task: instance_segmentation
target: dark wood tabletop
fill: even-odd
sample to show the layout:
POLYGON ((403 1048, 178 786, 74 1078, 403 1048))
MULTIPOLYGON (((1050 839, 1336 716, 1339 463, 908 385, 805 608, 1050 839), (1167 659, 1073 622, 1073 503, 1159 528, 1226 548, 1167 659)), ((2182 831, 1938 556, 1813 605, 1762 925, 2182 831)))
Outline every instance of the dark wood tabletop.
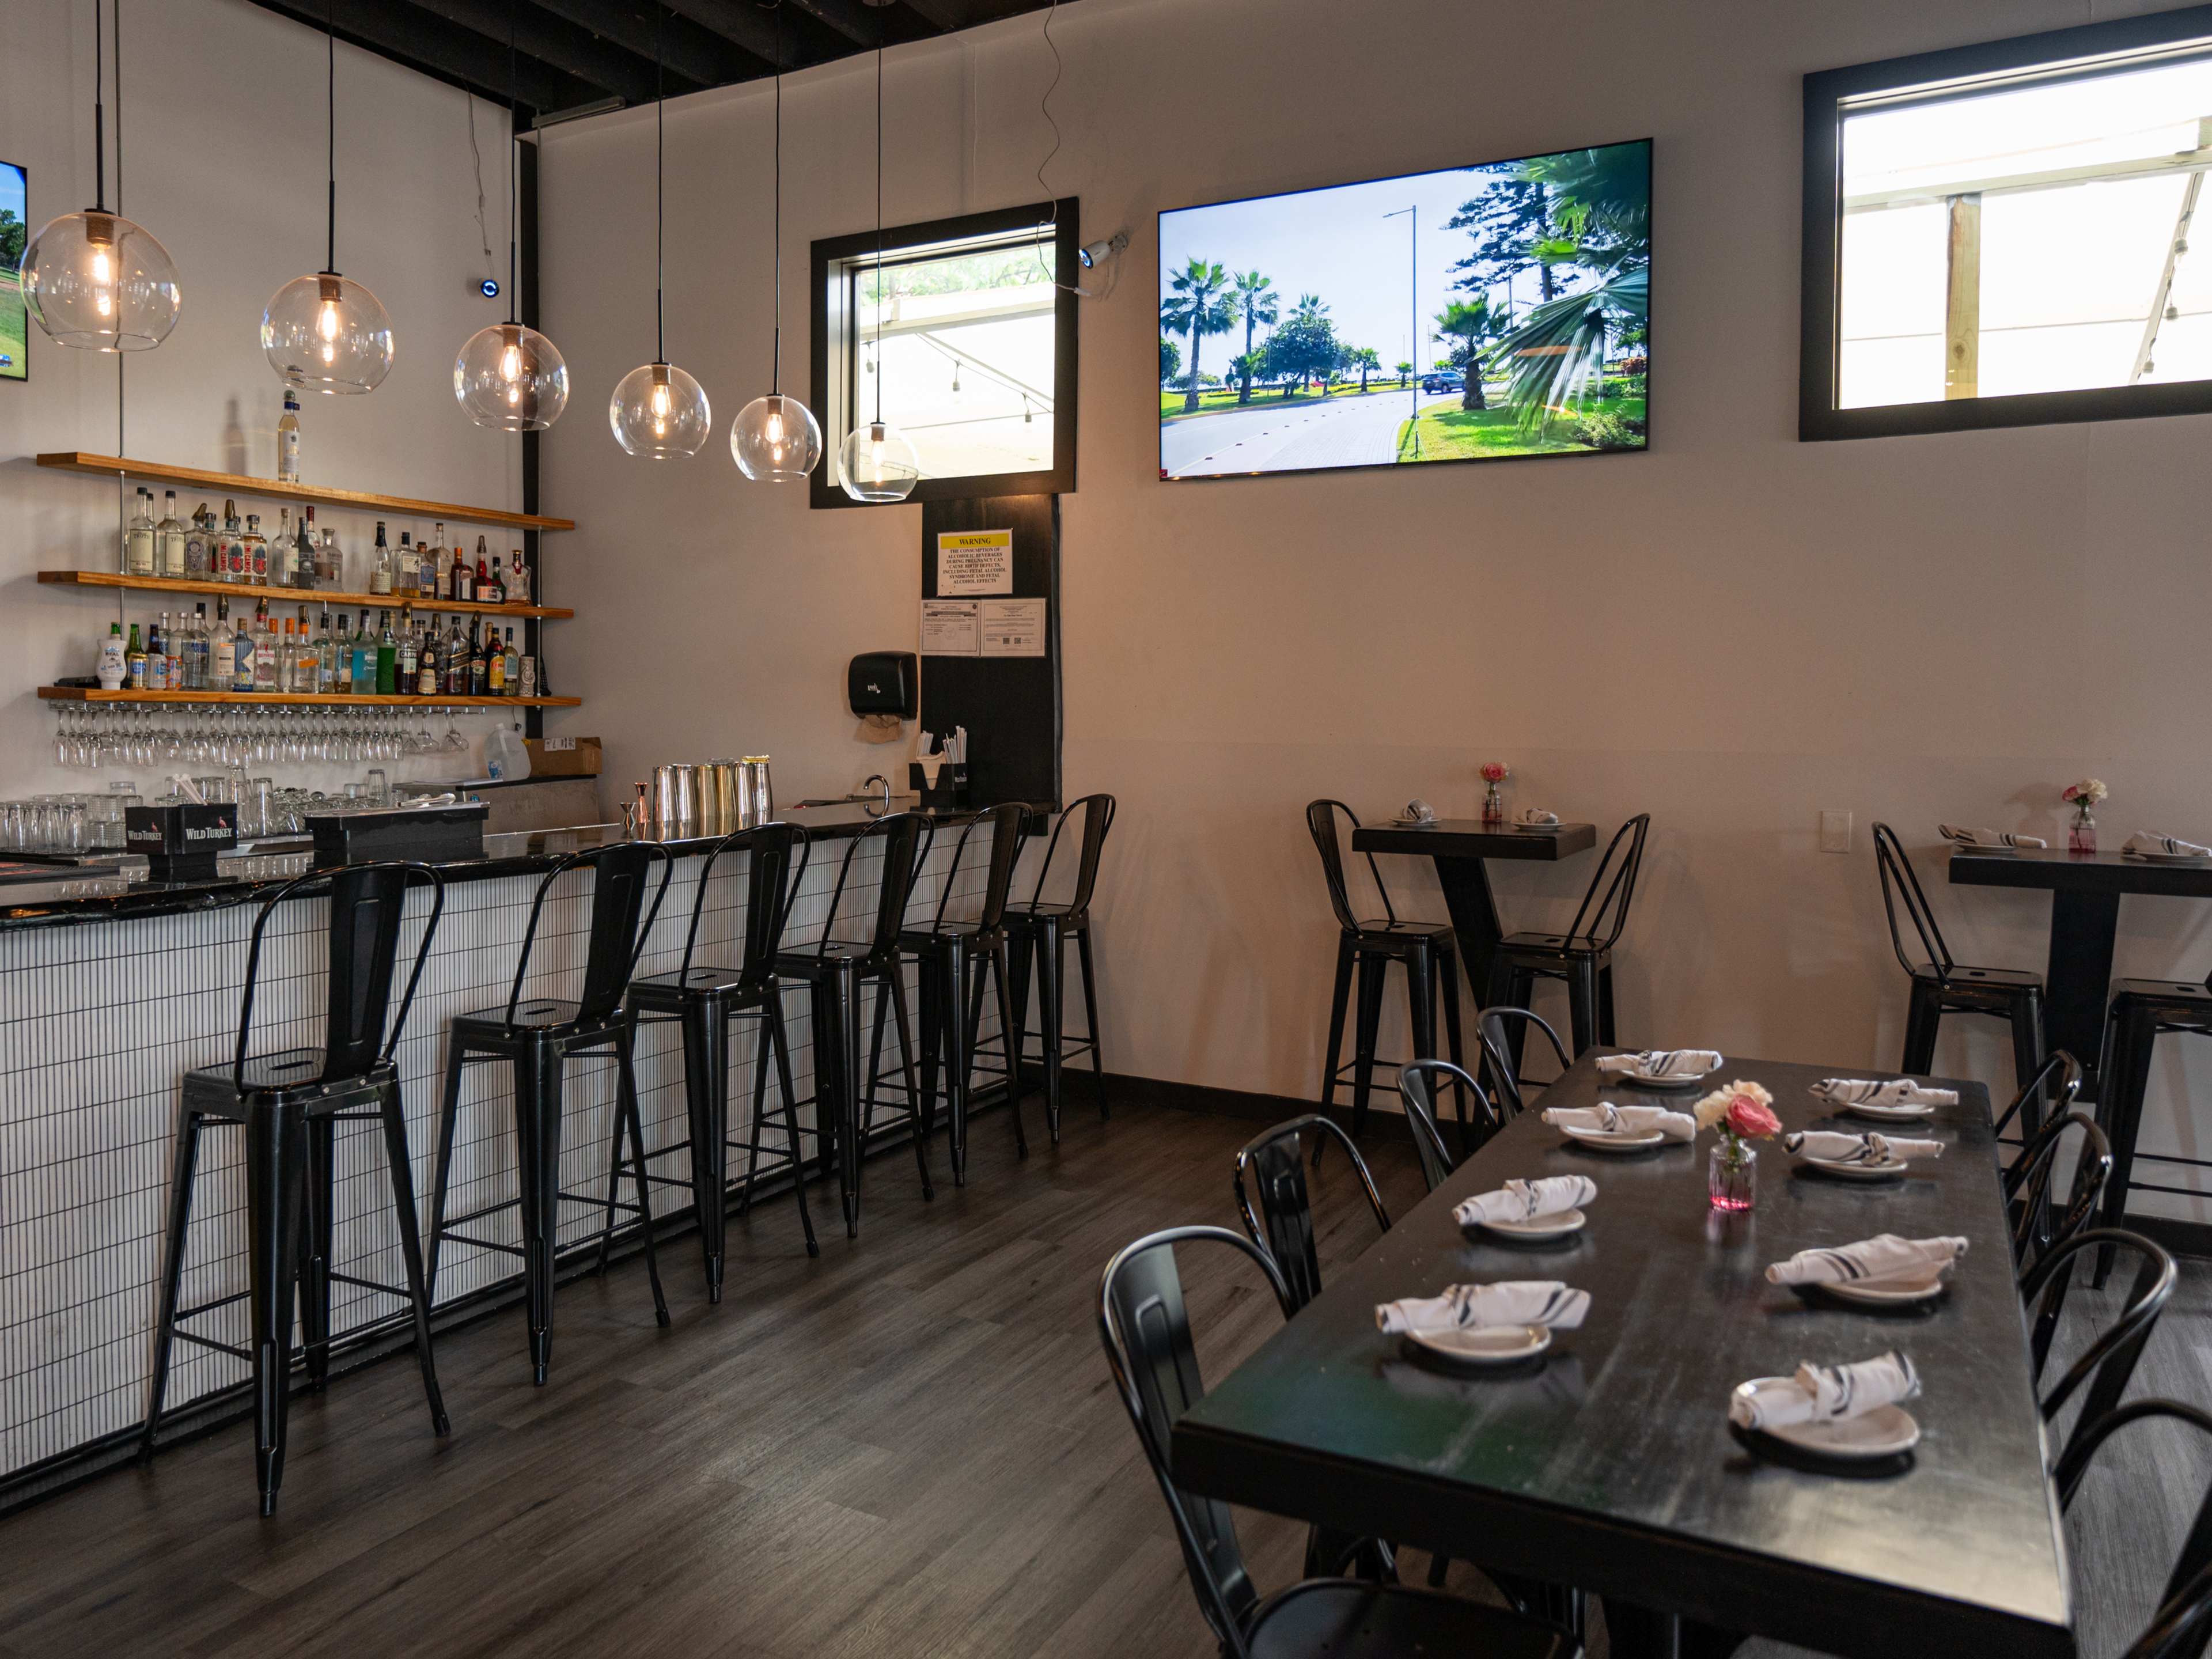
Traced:
MULTIPOLYGON (((2073 1654, 2066 1568, 2005 1234, 1985 1088, 1968 1082, 1932 1121, 1947 1152, 1897 1183, 1863 1184, 1792 1174, 1778 1143, 1760 1146, 1757 1209, 1724 1218, 1705 1201, 1709 1136, 1631 1158, 1589 1152, 1540 1121, 1540 1106, 1589 1106, 1601 1098, 1684 1106, 1696 1097, 1601 1088, 1587 1056, 1176 1424, 1170 1453, 1177 1478, 1198 1492, 1612 1595, 1629 1604, 1868 1659, 1987 1654, 2058 1659, 2073 1654), (1724 1407, 1736 1382, 1812 1362, 1859 1361, 1894 1346, 1909 1353, 1923 1376, 1920 1446, 1883 1479, 1809 1472, 1757 1458, 1729 1430, 1724 1407), (1591 1292, 1589 1317, 1522 1373, 1467 1376, 1431 1368, 1375 1328, 1375 1305, 1466 1282, 1556 1278, 1591 1292), (1820 1304, 1765 1282, 1765 1267, 1800 1249, 1886 1232, 1970 1239, 1948 1294, 1930 1310, 1887 1313, 1820 1304), (1454 1223, 1451 1206, 1506 1180, 1574 1171, 1598 1182, 1588 1228, 1563 1247, 1547 1249, 1470 1241, 1454 1223)), ((1730 1060, 1721 1076, 1765 1084, 1787 1128, 1831 1121, 1807 1089, 1822 1076, 1896 1073, 1730 1060)))
POLYGON ((2096 893, 2152 895, 2188 897, 2212 897, 2212 860, 2179 865, 2129 857, 2116 851, 2077 855, 2059 848, 1982 849, 1962 848, 1951 853, 1948 879, 1954 884, 1972 884, 2096 893))
POLYGON ((1426 828, 1408 828, 1382 823, 1364 823, 1353 831, 1352 844, 1355 851, 1401 854, 1441 858, 1498 859, 1554 861, 1591 849, 1597 836, 1595 824, 1563 823, 1553 829, 1525 830, 1472 820, 1438 820, 1426 828))

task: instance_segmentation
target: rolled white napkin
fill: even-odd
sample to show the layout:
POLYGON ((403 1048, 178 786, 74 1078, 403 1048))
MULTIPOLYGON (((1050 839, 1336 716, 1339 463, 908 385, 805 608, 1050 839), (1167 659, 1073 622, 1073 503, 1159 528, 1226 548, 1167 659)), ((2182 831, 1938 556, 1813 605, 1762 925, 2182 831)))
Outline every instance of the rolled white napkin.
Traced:
POLYGON ((1377 1327, 1386 1334, 1438 1331, 1498 1325, 1539 1325, 1567 1329, 1577 1328, 1588 1314, 1589 1294, 1557 1281, 1510 1281, 1486 1285, 1450 1286, 1438 1297, 1407 1299, 1376 1305, 1377 1327))
POLYGON ((1773 1382, 1747 1395, 1732 1394, 1729 1407, 1730 1419, 1746 1430, 1765 1430, 1814 1420, 1848 1419, 1919 1395, 1919 1378, 1908 1356, 1893 1350, 1868 1361, 1831 1367, 1801 1364, 1793 1377, 1773 1382))
POLYGON ((2122 848, 2124 852, 2140 854, 2153 853, 2188 856, 2212 856, 2212 848, 2172 837, 2145 832, 2139 832, 2128 837, 2122 848))
POLYGON ((1697 1125, 1692 1115, 1652 1106, 1623 1105, 1604 1103, 1593 1109, 1546 1109, 1542 1121, 1553 1127, 1598 1133, 1638 1134, 1656 1130, 1670 1139, 1686 1141, 1694 1139, 1697 1125))
POLYGON ((1765 1273, 1769 1282, 1781 1285, 1876 1282, 1911 1276, 1924 1269, 1939 1269, 1954 1262, 1967 1250, 1968 1241, 1963 1237, 1939 1237, 1911 1241, 1891 1233, 1844 1245, 1803 1250, 1768 1267, 1765 1273))
POLYGON ((1401 816, 1401 822, 1426 823, 1435 821, 1436 815, 1433 808, 1425 800, 1415 799, 1407 804, 1401 816))
POLYGON ((1649 1078, 1701 1077, 1720 1067, 1724 1057, 1717 1051, 1691 1049, 1669 1051, 1637 1051, 1601 1058, 1596 1064, 1599 1071, 1620 1076, 1649 1078))
POLYGON ((1832 1162, 1854 1162, 1880 1164, 1890 1161, 1940 1158, 1944 1144, 1935 1139, 1888 1137, 1877 1133, 1861 1135, 1839 1132, 1814 1130, 1788 1133, 1782 1137, 1784 1147, 1790 1152, 1832 1162))
POLYGON ((1958 846, 1973 848, 2045 848, 2048 843, 2042 838, 1984 829, 1939 824, 1939 833, 1958 846))
POLYGON ((1956 1091, 1928 1087, 1908 1079, 1879 1081, 1829 1078, 1812 1086, 1813 1095, 1838 1106, 1869 1104, 1886 1107, 1956 1104, 1960 1097, 1956 1091))
POLYGON ((1462 1226, 1499 1221, 1519 1221, 1570 1210, 1594 1200, 1597 1191, 1595 1182, 1584 1176, 1569 1175, 1534 1180, 1511 1179, 1502 1188, 1474 1195, 1455 1207, 1454 1215, 1462 1226))
POLYGON ((1561 822, 1557 813, 1549 810, 1537 807, 1523 808, 1516 817, 1515 823, 1529 827, 1547 827, 1557 825, 1561 822))

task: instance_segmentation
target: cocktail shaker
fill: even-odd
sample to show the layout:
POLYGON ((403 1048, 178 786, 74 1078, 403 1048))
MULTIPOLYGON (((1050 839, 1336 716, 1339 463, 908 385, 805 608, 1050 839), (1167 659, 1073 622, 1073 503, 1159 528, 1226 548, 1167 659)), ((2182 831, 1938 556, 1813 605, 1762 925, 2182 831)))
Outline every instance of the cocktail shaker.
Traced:
POLYGON ((738 763, 737 777, 738 825, 742 828, 757 827, 774 821, 775 814, 769 757, 764 755, 745 757, 738 763))

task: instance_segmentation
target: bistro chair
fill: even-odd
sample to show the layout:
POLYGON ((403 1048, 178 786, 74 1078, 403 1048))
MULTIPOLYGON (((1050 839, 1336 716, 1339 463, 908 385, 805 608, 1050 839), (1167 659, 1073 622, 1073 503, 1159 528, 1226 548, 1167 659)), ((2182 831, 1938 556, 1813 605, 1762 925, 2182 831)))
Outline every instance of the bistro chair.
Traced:
POLYGON ((1483 1656, 1483 1659, 1577 1659, 1582 1645, 1569 1632, 1508 1610, 1426 1589, 1349 1577, 1310 1577, 1262 1599, 1250 1580, 1226 1504, 1184 1491, 1176 1484, 1167 1460, 1172 1423, 1205 1396, 1178 1269, 1178 1247, 1222 1244, 1241 1252, 1261 1272, 1288 1318, 1291 1292, 1274 1262, 1262 1249, 1225 1228, 1184 1225, 1153 1233, 1130 1243, 1109 1261, 1101 1279, 1099 1319, 1102 1341, 1115 1384, 1170 1512, 1200 1609, 1228 1659, 1395 1659, 1415 1654, 1483 1656))
POLYGON ((1574 1051, 1577 1056, 1596 1045, 1616 1042, 1612 954, 1625 929, 1638 877, 1650 823, 1650 814, 1639 814, 1626 822, 1610 842, 1569 928, 1561 933, 1519 933, 1505 936, 1493 955, 1487 1005, 1528 1007, 1537 979, 1563 980, 1568 990, 1574 1051))
MULTIPOLYGON (((2045 1063, 2045 994, 2042 976, 2022 971, 1959 965, 1952 956, 1905 852, 1893 828, 1877 821, 1871 829, 1893 951, 1911 981, 1901 1072, 1925 1075, 1932 1070, 1940 1020, 1946 1013, 1976 1013, 2006 1019, 2011 1032, 2016 1081, 2024 1091, 2045 1063), (1916 963, 1907 949, 1897 913, 1901 903, 1926 960, 1916 963)), ((2020 1120, 2023 1139, 2032 1138, 2043 1123, 2042 1102, 2031 1097, 2020 1120)))
MULTIPOLYGON (((964 1186, 974 1061, 988 980, 994 978, 1002 1032, 1016 1032, 1009 933, 1005 924, 1007 900, 1030 810, 1021 803, 1007 803, 966 817, 930 925, 902 931, 898 947, 918 961, 921 1094, 908 1096, 906 1108, 918 1146, 931 1135, 942 1057, 950 1156, 955 1186, 964 1186), (946 914, 970 837, 981 827, 990 833, 989 860, 979 911, 972 920, 948 920, 946 914)), ((887 999, 878 997, 861 1139, 865 1141, 873 1125, 887 999)), ((1008 1101, 1018 1149, 1026 1155, 1018 1091, 1010 1088, 1008 1101)), ((1057 1113, 1048 1109, 1057 1139, 1057 1113)))
MULTIPOLYGON (((930 820, 921 813, 904 811, 876 817, 847 843, 821 936, 811 946, 782 947, 774 957, 773 974, 779 983, 805 986, 811 1009, 817 1137, 824 1160, 835 1156, 848 1237, 858 1237, 861 1163, 865 1139, 860 1107, 863 1080, 860 1051, 862 993, 870 983, 890 1000, 901 1046, 907 1100, 919 1100, 915 1066, 917 1054, 903 981, 901 940, 908 901, 935 831, 930 820), (872 932, 866 940, 840 940, 834 937, 860 853, 870 846, 881 848, 872 932)), ((925 1137, 915 1135, 915 1148, 925 1199, 933 1198, 925 1137)))
MULTIPOLYGON (((2021 1087, 2013 1101, 1993 1123, 1992 1131, 1996 1144, 2024 1151, 2030 1134, 2025 1133, 2008 1138, 2005 1132, 2033 1105, 2051 1101, 2056 1086, 2055 1110, 2060 1116, 2071 1110, 2084 1081, 2081 1064, 2065 1049, 2054 1049, 2021 1087)), ((2019 1167, 2021 1159, 2016 1156, 2007 1173, 2019 1167)))
MULTIPOLYGON (((2114 1178, 2107 1185, 2102 1224, 2112 1228, 2124 1224, 2129 1191, 2143 1190, 2193 1196, 2192 1188, 2136 1180, 2131 1173, 2135 1161, 2197 1169, 2212 1168, 2212 1161, 2175 1154, 2138 1152, 2136 1146, 2155 1041, 2160 1035, 2183 1033, 2212 1036, 2212 977, 2201 983, 2136 979, 2115 981, 2104 1029, 2097 1117, 2112 1143, 2114 1178)), ((2100 1253, 2095 1282, 2101 1285, 2109 1270, 2109 1258, 2100 1253)))
POLYGON ((1478 1018, 1478 1031, 1483 1061, 1494 1088, 1493 1102, 1505 1121, 1511 1121, 1527 1109, 1522 1088, 1531 1081, 1520 1071, 1522 1042, 1530 1025, 1540 1030, 1547 1040, 1563 1072, 1573 1064, 1553 1027, 1539 1015, 1522 1007, 1494 1006, 1484 1009, 1478 1018))
MULTIPOLYGON (((2152 1620, 2123 1659, 2199 1659, 2212 1635, 2212 1490, 2208 1490, 2180 1549, 2152 1620)), ((2120 1405, 2081 1425, 2057 1462, 2052 1475, 2063 1511, 2070 1509, 2097 1453, 2118 1430, 2149 1419, 2165 1419, 2187 1424, 2212 1439, 2212 1416, 2194 1406, 2169 1399, 2150 1398, 2120 1405)))
POLYGON ((1305 1307, 1322 1290, 1322 1279, 1313 1224, 1310 1190, 1299 1146, 1301 1134, 1331 1134, 1343 1144, 1381 1231, 1388 1232, 1392 1224, 1368 1166, 1345 1131, 1330 1118, 1313 1113, 1285 1121, 1246 1144, 1236 1155, 1234 1184, 1238 1208, 1247 1235, 1267 1252, 1285 1280, 1292 1313, 1305 1307), (1256 1206, 1246 1186, 1249 1176, 1257 1197, 1256 1206))
POLYGON ((319 1393, 329 1378, 333 1282, 403 1297, 409 1303, 418 1361, 435 1434, 451 1432, 434 1364, 428 1316, 432 1301, 416 1216, 401 1085, 394 1055, 442 913, 443 880, 428 864, 386 861, 310 874, 289 882, 264 902, 252 932, 233 1059, 229 1066, 198 1068, 185 1074, 167 1213, 161 1296, 141 1457, 150 1457, 163 1413, 173 1342, 179 1339, 251 1364, 260 1514, 272 1516, 285 1465, 296 1288, 308 1385, 319 1393), (251 1056, 252 1018, 268 923, 284 903, 319 894, 329 897, 324 1045, 251 1056), (201 1133, 210 1126, 244 1129, 249 1289, 187 1309, 179 1307, 201 1133), (402 1288, 352 1277, 333 1268, 336 1125, 342 1121, 380 1121, 406 1283, 402 1288), (431 888, 431 904, 398 1012, 386 1035, 390 994, 407 891, 418 882, 431 888), (249 1346, 228 1344, 183 1328, 185 1322, 242 1300, 250 1302, 249 1346))
POLYGON ((1005 917, 1013 973, 1011 999, 1015 1021, 1002 1041, 1002 1052, 1016 1057, 1008 1067, 1010 1095, 1019 1097, 1018 1074, 1028 1064, 1024 1028, 1031 962, 1037 974, 1041 1065, 1048 1131, 1055 1146, 1060 1136, 1063 1066, 1068 1057, 1089 1054, 1103 1121, 1110 1115, 1103 1060, 1090 914, 1105 841, 1116 813, 1116 799, 1111 793, 1094 793, 1069 803, 1055 824, 1029 901, 1007 907, 1005 917), (1081 834, 1073 887, 1065 901, 1047 902, 1042 896, 1061 835, 1072 822, 1080 822, 1081 834), (1086 1034, 1071 1038, 1065 1030, 1066 945, 1076 943, 1086 1021, 1086 1034))
POLYGON ((720 1302, 724 1279, 729 1149, 729 1076, 731 1023, 742 1017, 757 1024, 754 1089, 744 1184, 747 1206, 758 1164, 771 1051, 780 1085, 787 1159, 776 1167, 791 1171, 808 1255, 819 1255, 805 1194, 787 1028, 773 963, 790 899, 805 869, 810 841, 802 827, 779 822, 730 833, 714 844, 701 867, 681 962, 676 972, 633 978, 625 1000, 634 1024, 678 1023, 682 1028, 688 1139, 645 1153, 649 1183, 687 1188, 696 1206, 709 1302, 720 1302), (698 961, 698 937, 715 866, 737 853, 748 856, 744 928, 734 966, 698 961), (653 1174, 652 1162, 682 1151, 690 1154, 688 1178, 653 1174))
MULTIPOLYGON (((1378 1059, 1376 1051, 1388 969, 1395 963, 1406 972, 1414 1059, 1437 1058, 1437 1014, 1441 1004, 1451 1061, 1463 1060, 1455 934, 1449 925, 1400 921, 1371 852, 1363 855, 1384 915, 1382 920, 1360 920, 1352 905, 1346 877, 1338 818, 1357 831, 1358 817, 1343 802, 1321 799, 1306 807, 1308 830, 1320 855, 1332 908, 1340 927, 1322 1102, 1322 1112, 1333 1111, 1334 1090, 1346 1070, 1351 1071, 1353 1097, 1352 1133, 1355 1140, 1364 1133, 1373 1071, 1404 1063, 1378 1059), (1344 1030, 1355 974, 1359 991, 1353 1059, 1340 1066, 1344 1030)), ((1316 1164, 1326 1141, 1316 1140, 1316 1164)))
POLYGON ((2088 1225, 2112 1168, 2109 1144, 2088 1115, 2075 1110, 2050 1122, 2000 1178, 2011 1226, 2011 1246, 2017 1272, 2025 1279, 2046 1253, 2088 1225), (2069 1128, 2081 1132, 2065 1211, 2053 1218, 2050 1194, 2060 1150, 2069 1128))
POLYGON ((2105 1415, 2123 1396, 2142 1352, 2177 1283, 2178 1269, 2172 1256, 2154 1241, 2130 1231, 2095 1229, 2073 1235, 2049 1249, 2022 1281, 2023 1300, 2038 1310, 2031 1339, 2033 1374, 2039 1383, 2073 1274, 2075 1257, 2089 1249, 2124 1250, 2139 1257, 2135 1277, 2120 1316, 2090 1344, 2040 1403, 2041 1416, 2049 1423, 2084 1382, 2088 1385, 2076 1429, 2105 1415))
POLYGON ((538 886, 505 1006, 456 1016, 451 1024, 428 1264, 429 1282, 434 1288, 441 1245, 446 1242, 520 1257, 526 1289, 526 1315, 533 1382, 542 1387, 548 1378, 561 1203, 587 1204, 605 1211, 609 1229, 617 1212, 633 1216, 641 1236, 658 1324, 671 1323, 658 1269, 635 1074, 635 1018, 624 996, 669 882, 673 856, 659 842, 625 841, 568 854, 552 865, 538 886), (465 1069, 483 1063, 512 1067, 520 1196, 448 1218, 447 1199, 465 1069), (617 1071, 616 1127, 606 1198, 563 1190, 560 1185, 566 1063, 576 1055, 611 1053, 617 1071), (576 999, 523 996, 548 896, 562 876, 589 868, 593 878, 586 961, 576 999), (518 1246, 455 1231, 489 1215, 517 1208, 521 1212, 523 1243, 518 1246), (635 1202, 617 1200, 625 1134, 636 1156, 629 1164, 635 1202))
POLYGON ((1401 1103, 1429 1188, 1432 1192, 1454 1169, 1435 1112, 1443 1085, 1451 1082, 1462 1105, 1457 1127, 1462 1158, 1471 1156, 1504 1127, 1505 1121, 1478 1081, 1460 1067, 1442 1060, 1418 1060, 1401 1068, 1397 1078, 1401 1103), (1463 1104, 1470 1094, 1476 1105, 1475 1127, 1472 1128, 1463 1104))

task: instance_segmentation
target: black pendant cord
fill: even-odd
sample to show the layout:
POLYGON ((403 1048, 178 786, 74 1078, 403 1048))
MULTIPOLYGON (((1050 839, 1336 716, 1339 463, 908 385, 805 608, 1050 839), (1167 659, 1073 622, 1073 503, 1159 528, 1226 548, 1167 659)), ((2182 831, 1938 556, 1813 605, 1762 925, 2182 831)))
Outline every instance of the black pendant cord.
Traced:
POLYGON ((882 88, 884 27, 884 11, 878 9, 878 38, 876 54, 875 137, 876 160, 876 208, 875 300, 877 307, 875 354, 875 427, 883 426, 882 406, 885 367, 882 353, 882 329, 885 303, 882 278, 883 239, 882 187, 883 169, 882 120, 883 97, 882 88))
POLYGON ((113 22, 112 55, 115 88, 114 109, 114 132, 116 142, 114 181, 116 187, 115 210, 118 216, 122 213, 124 178, 123 170, 123 128, 124 102, 122 87, 120 0, 113 0, 113 22))
POLYGON ((105 180, 105 118, 104 91, 105 55, 104 27, 101 10, 101 0, 94 0, 95 41, 95 201, 94 211, 106 213, 105 180))
POLYGON ((509 301, 507 324, 512 326, 517 324, 517 248, 519 238, 519 80, 517 42, 517 0, 510 0, 509 70, 510 74, 510 273, 507 289, 509 301))
POLYGON ((772 357, 772 395, 781 398, 781 79, 784 65, 784 34, 782 21, 782 0, 777 0, 774 11, 775 41, 774 113, 774 204, 773 223, 774 318, 772 357))
POLYGON ((665 99, 662 36, 664 6, 655 0, 656 179, 656 228, 655 248, 656 279, 656 365, 665 367, 667 361, 665 344, 665 268, 663 251, 665 219, 665 99))
POLYGON ((326 100, 328 115, 326 161, 328 179, 326 264, 323 274, 337 276, 335 258, 336 191, 335 187, 335 63, 334 0, 326 0, 326 100))

